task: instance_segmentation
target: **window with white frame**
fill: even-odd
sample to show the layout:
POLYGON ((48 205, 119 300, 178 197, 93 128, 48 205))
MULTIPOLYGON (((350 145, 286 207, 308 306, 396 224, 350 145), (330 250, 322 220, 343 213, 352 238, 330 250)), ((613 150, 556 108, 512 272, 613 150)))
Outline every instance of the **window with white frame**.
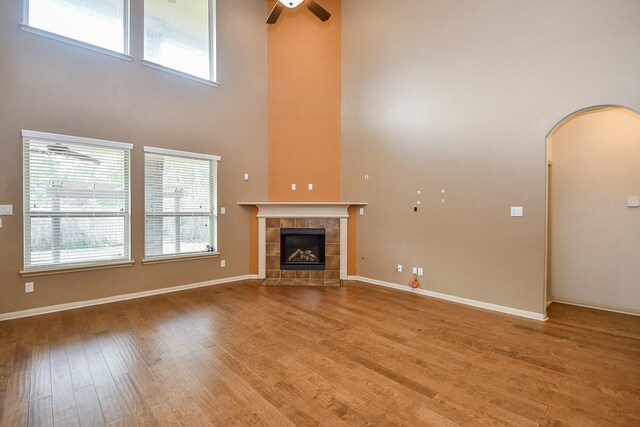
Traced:
POLYGON ((207 80, 215 82, 215 68, 214 64, 215 48, 215 0, 192 0, 186 1, 144 0, 144 59, 151 63, 207 80))
POLYGON ((145 147, 145 258, 149 259, 217 252, 217 164, 220 159, 218 156, 149 147, 145 147))
POLYGON ((128 54, 129 46, 129 0, 25 0, 25 24, 31 27, 119 53, 128 54))
POLYGON ((130 144, 23 130, 24 169, 24 271, 81 266, 88 266, 130 261, 130 144))

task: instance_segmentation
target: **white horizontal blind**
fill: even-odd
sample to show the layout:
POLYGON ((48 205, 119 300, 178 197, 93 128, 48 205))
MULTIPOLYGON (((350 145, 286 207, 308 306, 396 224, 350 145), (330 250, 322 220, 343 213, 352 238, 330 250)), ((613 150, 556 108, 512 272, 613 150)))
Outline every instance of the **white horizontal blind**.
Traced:
POLYGON ((23 130, 24 162, 24 221, 25 271, 52 268, 110 263, 130 260, 130 145, 33 132, 23 130))
POLYGON ((128 53, 128 18, 129 0, 27 0, 26 6, 27 14, 27 24, 30 26, 124 54, 128 53))
POLYGON ((217 157, 193 153, 175 152, 145 147, 145 258, 163 257, 217 251, 217 157))

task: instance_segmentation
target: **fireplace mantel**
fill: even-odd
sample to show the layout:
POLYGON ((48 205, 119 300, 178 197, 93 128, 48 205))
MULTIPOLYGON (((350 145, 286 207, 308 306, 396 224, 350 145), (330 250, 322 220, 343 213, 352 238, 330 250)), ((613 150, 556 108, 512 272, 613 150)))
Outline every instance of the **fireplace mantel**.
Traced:
POLYGON ((348 217, 349 217, 348 210, 349 206, 364 206, 368 204, 364 202, 239 202, 238 204, 242 206, 256 206, 258 210, 258 274, 261 279, 266 277, 266 218, 336 218, 340 219, 340 277, 343 281, 347 279, 347 241, 348 235, 347 231, 348 217))

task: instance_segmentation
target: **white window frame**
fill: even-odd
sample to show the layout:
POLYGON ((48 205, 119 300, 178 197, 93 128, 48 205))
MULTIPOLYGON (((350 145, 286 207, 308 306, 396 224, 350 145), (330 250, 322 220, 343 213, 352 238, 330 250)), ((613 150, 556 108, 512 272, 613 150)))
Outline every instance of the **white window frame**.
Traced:
MULTIPOLYGON (((144 146, 145 178, 144 186, 145 194, 145 242, 144 246, 145 256, 142 262, 147 263, 205 257, 218 256, 219 252, 218 241, 218 217, 217 213, 218 205, 218 193, 217 176, 218 164, 221 160, 221 156, 207 154, 144 146), (147 153, 191 159, 207 160, 211 162, 210 168, 216 173, 209 177, 213 184, 210 190, 210 207, 208 215, 210 219, 211 229, 211 245, 214 250, 210 251, 179 253, 164 255, 151 255, 147 254, 147 217, 173 217, 188 216, 188 213, 177 215, 165 212, 151 212, 147 211, 147 182, 146 159, 147 153)), ((205 214, 200 214, 200 216, 205 216, 205 214)))
MULTIPOLYGON (((208 30, 209 40, 209 60, 210 74, 209 79, 205 79, 149 60, 145 59, 143 54, 143 59, 141 59, 141 64, 148 67, 171 74, 216 87, 220 86, 217 80, 217 39, 216 32, 217 26, 216 22, 217 12, 216 6, 217 8, 216 0, 208 0, 209 6, 209 26, 208 30)), ((143 22, 143 46, 144 44, 144 32, 146 29, 143 22)))
POLYGON ((29 4, 30 0, 23 0, 23 20, 20 26, 22 30, 68 44, 129 61, 133 59, 130 53, 130 0, 122 0, 124 13, 123 20, 123 28, 124 32, 123 43, 123 52, 116 51, 62 35, 35 27, 30 25, 29 16, 30 7, 29 4))
MULTIPOLYGON (((81 262, 62 262, 40 266, 31 266, 31 234, 27 235, 27 225, 33 217, 55 217, 54 212, 30 212, 30 170, 27 166, 27 159, 23 159, 23 226, 24 254, 24 274, 61 270, 89 268, 99 268, 126 264, 132 266, 131 243, 131 152, 133 145, 125 143, 112 141, 34 131, 22 130, 23 148, 27 140, 33 139, 56 143, 69 143, 112 148, 126 152, 124 168, 126 184, 125 197, 127 210, 118 215, 111 215, 111 211, 104 216, 118 216, 124 218, 124 239, 125 257, 113 260, 101 260, 81 262)), ((65 217, 88 217, 87 213, 83 212, 74 213, 64 212, 65 217)))

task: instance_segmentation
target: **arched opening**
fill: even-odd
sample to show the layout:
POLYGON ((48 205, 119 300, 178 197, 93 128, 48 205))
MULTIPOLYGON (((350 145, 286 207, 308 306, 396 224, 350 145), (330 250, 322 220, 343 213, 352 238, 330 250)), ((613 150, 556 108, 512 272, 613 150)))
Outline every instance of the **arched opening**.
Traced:
POLYGON ((556 125, 547 136, 547 267, 545 295, 548 303, 554 301, 640 315, 640 207, 635 206, 640 193, 640 114, 625 107, 607 105, 584 109, 567 116, 556 125))

